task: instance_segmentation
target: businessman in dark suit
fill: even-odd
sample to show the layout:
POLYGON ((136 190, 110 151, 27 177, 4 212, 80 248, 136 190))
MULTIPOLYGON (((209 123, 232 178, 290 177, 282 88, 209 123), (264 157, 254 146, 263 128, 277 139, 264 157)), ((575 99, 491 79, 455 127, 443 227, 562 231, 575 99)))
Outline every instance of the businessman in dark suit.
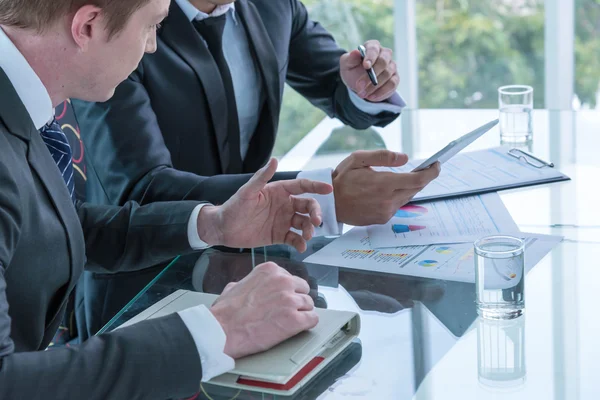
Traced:
MULTIPOLYGON (((376 41, 366 42, 367 56, 363 62, 357 49, 347 54, 319 24, 311 21, 303 4, 296 0, 173 0, 168 15, 158 33, 158 52, 146 56, 133 74, 117 88, 115 96, 106 103, 73 102, 85 146, 88 171, 87 200, 99 204, 123 204, 130 199, 145 204, 157 201, 189 199, 223 203, 249 178, 243 173, 254 172, 266 162, 271 154, 277 133, 284 83, 288 84, 329 115, 361 130, 372 125, 384 126, 397 118, 404 104, 396 92, 399 80, 391 50, 384 48, 376 41), (371 83, 365 69, 373 66, 379 82, 376 87, 371 83)), ((383 223, 439 173, 438 167, 416 174, 376 173, 370 166, 400 166, 408 161, 405 155, 387 151, 357 152, 342 162, 335 170, 278 173, 276 179, 304 177, 334 184, 334 195, 318 197, 325 222, 317 234, 340 234, 340 222, 355 225, 383 223)), ((129 291, 142 286, 133 275, 113 276, 86 274, 78 292, 87 316, 78 311, 79 335, 94 334, 123 305, 129 291)))
POLYGON ((113 94, 115 86, 134 70, 144 53, 156 50, 156 26, 168 13, 169 0, 55 0, 51 3, 34 0, 0 0, 0 223, 0 399, 125 399, 129 398, 160 399, 190 396, 198 390, 200 379, 206 380, 234 368, 234 359, 266 349, 314 325, 318 322, 307 282, 270 263, 258 267, 245 279, 227 288, 211 309, 201 306, 90 339, 81 346, 45 351, 65 311, 65 304, 85 265, 92 270, 103 271, 143 268, 208 245, 253 246, 282 241, 303 250, 322 218, 317 200, 293 196, 308 192, 326 194, 333 189, 327 184, 302 180, 268 183, 275 172, 277 163, 273 159, 221 207, 195 201, 167 202, 143 206, 128 201, 123 207, 90 205, 77 201, 74 196, 72 155, 69 143, 53 116, 53 107, 71 96, 103 102, 113 94), (299 228, 301 235, 290 231, 299 228))

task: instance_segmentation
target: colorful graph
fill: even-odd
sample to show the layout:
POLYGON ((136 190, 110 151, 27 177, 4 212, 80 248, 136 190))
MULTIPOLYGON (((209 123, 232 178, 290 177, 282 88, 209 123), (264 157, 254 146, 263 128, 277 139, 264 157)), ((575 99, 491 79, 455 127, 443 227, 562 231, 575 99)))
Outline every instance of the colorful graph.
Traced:
POLYGON ((451 254, 454 252, 452 248, 450 247, 438 247, 436 250, 437 253, 442 254, 451 254))
POLYGON ((361 254, 366 255, 370 255, 376 252, 374 251, 376 250, 346 250, 347 253, 361 254))
POLYGON ((428 213, 428 209, 424 207, 416 205, 409 205, 402 207, 395 213, 395 217, 402 218, 414 218, 419 217, 427 213, 428 213))
POLYGON ((380 255, 385 257, 398 258, 405 258, 409 255, 408 254, 402 253, 390 254, 392 253, 381 253, 380 255))
POLYGON ((392 230, 395 234, 412 232, 427 229, 427 227, 426 226, 416 225, 392 224, 392 230))
POLYGON ((460 258, 460 261, 470 261, 474 259, 474 251, 475 250, 471 249, 460 258))
POLYGON ((438 261, 434 260, 422 260, 424 261, 420 261, 418 264, 423 267, 434 267, 438 265, 438 261))
POLYGON ((474 269, 474 251, 472 247, 470 250, 461 256, 456 265, 456 268, 454 272, 455 274, 464 267, 467 270, 473 271, 474 269))

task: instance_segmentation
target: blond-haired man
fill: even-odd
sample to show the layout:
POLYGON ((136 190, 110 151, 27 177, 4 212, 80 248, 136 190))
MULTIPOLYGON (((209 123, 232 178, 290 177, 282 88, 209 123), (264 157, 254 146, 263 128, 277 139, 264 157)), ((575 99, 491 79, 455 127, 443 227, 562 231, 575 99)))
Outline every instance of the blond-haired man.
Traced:
POLYGON ((269 183, 277 165, 273 159, 221 207, 195 202, 164 202, 142 207, 131 201, 122 207, 92 206, 75 201, 73 193, 71 149, 53 116, 53 107, 70 97, 101 102, 111 97, 116 86, 135 69, 144 53, 156 50, 156 27, 168 12, 170 0, 0 0, 0 399, 74 398, 118 399, 125 398, 160 399, 189 396, 197 391, 200 382, 233 368, 235 358, 263 350, 318 323, 307 283, 272 264, 264 264, 238 284, 229 286, 212 308, 196 307, 177 314, 90 339, 81 346, 45 351, 63 315, 66 301, 85 265, 95 270, 116 271, 125 268, 143 268, 205 246, 220 244, 235 247, 249 247, 284 242, 302 250, 323 218, 317 201, 295 196, 306 192, 326 194, 332 191, 331 185, 304 180, 269 183), (301 235, 290 230, 299 228, 301 235))

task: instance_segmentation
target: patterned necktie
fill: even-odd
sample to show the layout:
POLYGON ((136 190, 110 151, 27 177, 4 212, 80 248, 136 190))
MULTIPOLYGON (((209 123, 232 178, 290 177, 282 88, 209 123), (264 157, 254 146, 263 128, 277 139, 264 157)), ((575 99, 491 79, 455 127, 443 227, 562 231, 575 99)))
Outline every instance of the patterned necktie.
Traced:
POLYGON ((57 165, 69 192, 74 204, 76 200, 74 186, 74 169, 72 163, 72 152, 67 138, 56 119, 53 119, 52 121, 40 129, 41 136, 57 165))

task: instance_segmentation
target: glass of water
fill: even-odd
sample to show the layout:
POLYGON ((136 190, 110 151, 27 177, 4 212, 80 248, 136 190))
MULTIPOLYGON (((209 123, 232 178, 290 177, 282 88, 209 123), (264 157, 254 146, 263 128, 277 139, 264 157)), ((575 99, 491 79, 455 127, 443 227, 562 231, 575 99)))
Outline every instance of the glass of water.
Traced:
POLYGON ((478 312, 483 318, 505 320, 516 318, 522 315, 524 307, 524 243, 521 239, 509 236, 489 236, 476 241, 474 245, 476 260, 475 266, 476 288, 476 299, 478 312))
POLYGON ((498 88, 499 96, 500 124, 501 142, 520 143, 531 141, 533 133, 532 122, 533 98, 533 87, 522 85, 511 85, 498 88))

